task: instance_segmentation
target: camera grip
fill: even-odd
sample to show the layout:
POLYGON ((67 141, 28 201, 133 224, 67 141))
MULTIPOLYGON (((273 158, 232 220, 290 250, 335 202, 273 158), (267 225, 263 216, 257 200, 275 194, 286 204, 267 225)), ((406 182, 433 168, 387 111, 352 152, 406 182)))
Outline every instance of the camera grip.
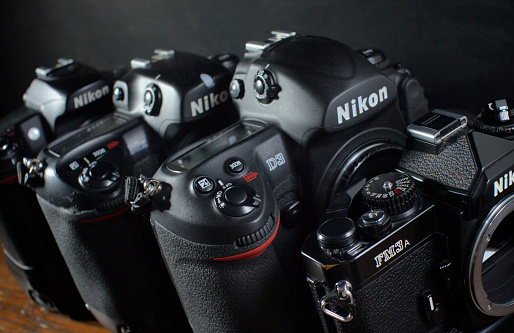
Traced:
POLYGON ((37 304, 46 308, 50 311, 64 313, 75 319, 90 319, 90 314, 86 309, 84 303, 77 290, 37 201, 33 191, 14 182, 13 184, 3 184, 0 198, 4 209, 0 210, 0 241, 3 247, 8 267, 18 283, 22 288, 37 304))
POLYGON ((81 295, 99 321, 113 332, 119 332, 123 326, 128 326, 136 332, 167 332, 172 329, 187 330, 188 326, 163 262, 150 225, 129 212, 100 221, 93 221, 99 214, 95 212, 82 212, 56 207, 38 195, 38 199, 62 254, 81 295))
POLYGON ((152 223, 164 257, 191 326, 195 332, 296 332, 300 329, 294 320, 293 305, 289 296, 283 297, 288 286, 273 247, 269 245, 265 251, 256 257, 249 259, 229 261, 215 261, 211 258, 218 258, 234 251, 234 245, 208 245, 191 242, 173 233, 154 220, 152 214, 152 223))

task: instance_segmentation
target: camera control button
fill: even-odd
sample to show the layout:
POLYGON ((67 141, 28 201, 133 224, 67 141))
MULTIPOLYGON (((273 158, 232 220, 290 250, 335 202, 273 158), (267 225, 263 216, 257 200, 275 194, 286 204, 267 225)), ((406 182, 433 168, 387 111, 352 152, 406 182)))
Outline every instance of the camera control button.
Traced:
POLYGON ((96 164, 90 167, 89 170, 89 175, 92 179, 97 180, 102 180, 107 179, 111 176, 112 172, 112 166, 108 164, 104 163, 96 163, 96 164))
POLYGON ((232 158, 228 160, 226 166, 229 172, 234 173, 238 173, 242 172, 244 168, 244 164, 242 160, 238 158, 232 158))
POLYGON ((262 103, 268 104, 274 99, 278 98, 278 93, 280 92, 280 88, 276 82, 274 77, 270 70, 266 69, 260 69, 257 73, 254 78, 254 93, 257 99, 262 103))
POLYGON ((225 200, 229 203, 235 205, 240 205, 244 204, 247 200, 248 198, 248 194, 244 188, 237 186, 233 186, 226 190, 224 194, 225 200))
POLYGON ((211 192, 214 188, 214 183, 211 178, 205 177, 200 177, 196 179, 194 183, 194 187, 197 192, 205 194, 211 192))
POLYGON ((247 215, 255 209, 260 206, 261 198, 251 187, 240 185, 233 185, 216 193, 215 200, 216 205, 221 212, 229 216, 237 217, 247 215))

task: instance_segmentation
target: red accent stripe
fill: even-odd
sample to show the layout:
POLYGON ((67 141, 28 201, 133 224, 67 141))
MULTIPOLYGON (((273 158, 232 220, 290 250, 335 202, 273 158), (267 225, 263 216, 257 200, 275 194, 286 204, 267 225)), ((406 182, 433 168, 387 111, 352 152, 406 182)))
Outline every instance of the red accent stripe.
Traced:
POLYGON ((280 214, 279 214, 276 228, 272 236, 264 243, 260 246, 250 251, 236 255, 232 256, 216 258, 211 259, 214 261, 234 261, 239 260, 250 259, 258 256, 263 253, 266 249, 272 242, 277 234, 280 222, 280 214))
POLYGON ((16 183, 18 180, 18 176, 16 175, 14 175, 7 178, 3 179, 0 180, 0 184, 9 184, 16 183))
POLYGON ((125 213, 130 207, 131 206, 127 206, 122 209, 121 210, 109 215, 98 218, 87 220, 82 220, 79 222, 84 223, 92 223, 99 222, 113 218, 121 215, 125 213))

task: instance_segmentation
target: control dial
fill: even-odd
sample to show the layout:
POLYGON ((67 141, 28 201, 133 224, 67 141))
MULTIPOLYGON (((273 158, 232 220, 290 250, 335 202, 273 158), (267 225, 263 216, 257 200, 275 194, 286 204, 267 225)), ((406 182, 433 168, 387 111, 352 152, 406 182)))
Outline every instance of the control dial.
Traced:
POLYGON ((372 209, 381 209, 383 210, 392 216, 399 215, 408 211, 416 205, 418 197, 415 187, 415 183, 412 177, 406 174, 398 172, 392 172, 379 175, 367 181, 362 190, 362 194, 366 205, 372 209))
POLYGON ((147 87, 144 93, 143 98, 145 113, 151 116, 157 116, 159 115, 162 103, 162 94, 160 89, 156 84, 151 84, 147 86, 147 87))
POLYGON ((83 169, 79 177, 79 183, 83 186, 88 189, 97 190, 104 190, 108 189, 117 184, 120 178, 120 173, 114 165, 108 162, 98 161, 94 161, 83 169))
POLYGON ((475 123, 477 130, 493 135, 501 137, 506 137, 514 135, 514 99, 510 98, 508 99, 501 99, 493 101, 487 104, 482 111, 476 118, 475 123))
POLYGON ((254 91, 255 95, 260 102, 265 104, 271 103, 272 100, 277 98, 280 88, 276 82, 272 73, 267 69, 260 69, 257 73, 254 78, 254 91))
POLYGON ((216 193, 215 200, 216 205, 221 212, 229 216, 237 217, 247 215, 260 205, 261 201, 261 196, 258 194, 250 187, 242 185, 230 185, 230 186, 216 193))

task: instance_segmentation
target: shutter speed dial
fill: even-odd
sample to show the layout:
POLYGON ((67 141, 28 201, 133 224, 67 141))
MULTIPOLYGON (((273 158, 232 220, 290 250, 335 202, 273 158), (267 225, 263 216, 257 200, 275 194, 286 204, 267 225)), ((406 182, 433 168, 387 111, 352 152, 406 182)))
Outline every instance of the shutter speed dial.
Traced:
POLYGON ((225 189, 216 193, 215 200, 216 205, 221 212, 229 216, 237 217, 247 215, 260 205, 261 200, 261 196, 255 192, 255 190, 250 187, 242 185, 231 185, 225 189))
POLYGON ((415 206, 418 200, 418 196, 415 188, 415 184, 413 178, 406 174, 398 172, 390 172, 375 177, 366 182, 362 190, 363 199, 367 206, 373 209, 381 209, 393 216, 402 214, 408 211, 415 206))

